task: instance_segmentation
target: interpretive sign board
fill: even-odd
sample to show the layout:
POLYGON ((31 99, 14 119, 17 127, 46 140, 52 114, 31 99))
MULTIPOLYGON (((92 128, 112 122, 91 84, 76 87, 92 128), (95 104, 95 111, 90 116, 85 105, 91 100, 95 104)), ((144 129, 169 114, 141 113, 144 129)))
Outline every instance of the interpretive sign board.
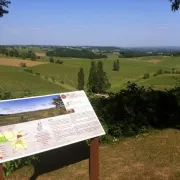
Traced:
POLYGON ((0 101, 0 163, 1 163, 32 155, 50 150, 85 140, 100 136, 105 134, 105 133, 84 91, 77 91, 71 92, 42 96, 38 96, 34 97, 0 101))

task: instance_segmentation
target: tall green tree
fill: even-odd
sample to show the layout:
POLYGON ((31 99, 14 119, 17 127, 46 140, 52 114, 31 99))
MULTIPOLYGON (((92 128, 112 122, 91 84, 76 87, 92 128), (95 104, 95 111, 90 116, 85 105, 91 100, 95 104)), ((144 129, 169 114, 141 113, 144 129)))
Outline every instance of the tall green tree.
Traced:
POLYGON ((113 62, 113 70, 115 71, 119 71, 120 67, 119 60, 117 58, 117 60, 113 62))
POLYGON ((91 67, 90 67, 88 80, 87 87, 88 91, 91 92, 91 93, 96 91, 96 86, 97 78, 97 74, 96 65, 95 61, 92 61, 91 63, 91 67))
POLYGON ((97 67, 97 71, 96 73, 97 77, 96 86, 96 90, 95 88, 96 93, 102 93, 106 92, 109 87, 110 89, 111 84, 110 84, 106 74, 106 71, 105 73, 103 69, 103 65, 102 61, 98 61, 97 67))
POLYGON ((84 90, 84 83, 85 85, 84 76, 84 72, 83 68, 80 68, 80 71, 78 73, 78 85, 77 89, 80 90, 84 90))
POLYGON ((113 65, 113 69, 115 72, 116 68, 116 62, 114 60, 113 65))
POLYGON ((117 59, 116 66, 116 70, 119 71, 120 67, 119 59, 117 59))
POLYGON ((11 2, 6 0, 0 0, 0 17, 4 16, 3 15, 8 13, 9 11, 3 8, 8 8, 8 7, 11 2))

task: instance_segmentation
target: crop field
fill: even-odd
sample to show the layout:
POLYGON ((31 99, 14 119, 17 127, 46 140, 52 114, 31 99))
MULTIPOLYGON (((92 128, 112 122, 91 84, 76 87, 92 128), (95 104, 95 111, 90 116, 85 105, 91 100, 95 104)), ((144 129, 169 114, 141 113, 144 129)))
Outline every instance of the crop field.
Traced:
MULTIPOLYGON (((111 83, 111 87, 108 91, 116 92, 126 86, 126 82, 129 81, 138 82, 136 83, 144 85, 149 85, 153 84, 154 77, 152 75, 160 69, 165 70, 172 71, 172 68, 175 68, 176 70, 180 70, 180 58, 164 57, 159 56, 157 57, 148 57, 131 59, 120 59, 120 71, 118 72, 112 70, 113 61, 117 58, 111 56, 111 58, 105 59, 103 60, 104 68, 111 83), (150 79, 146 80, 143 79, 143 75, 146 73, 150 73, 150 79)), ((65 62, 61 65, 53 64, 46 64, 32 67, 33 71, 38 72, 42 75, 56 79, 59 82, 63 81, 63 83, 67 84, 73 87, 77 87, 77 74, 80 67, 84 67, 85 77, 85 82, 87 83, 88 76, 91 60, 83 59, 81 60, 72 58, 66 59, 68 58, 59 58, 65 62)), ((170 85, 174 85, 175 82, 174 78, 170 85)), ((165 82, 165 77, 162 82, 161 85, 165 82)), ((162 79, 160 78, 159 82, 162 79)), ((167 85, 166 83, 163 85, 167 85)))
MULTIPOLYGON (((92 61, 87 59, 71 58, 55 58, 63 61, 63 64, 47 63, 49 57, 41 57, 40 61, 21 60, 6 58, 2 60, 0 59, 0 92, 12 92, 17 95, 22 93, 24 90, 28 89, 37 94, 44 94, 55 93, 65 91, 71 91, 76 89, 77 85, 77 74, 80 68, 83 67, 85 75, 85 84, 87 83, 89 70, 91 62, 92 61), (24 71, 22 67, 18 67, 20 64, 20 62, 25 62, 34 73, 40 73, 39 77, 24 71), (9 67, 14 66, 16 67, 9 67)), ((178 74, 167 74, 159 75, 155 77, 152 75, 160 69, 164 70, 171 72, 173 67, 176 71, 180 71, 180 58, 176 57, 166 57, 162 56, 133 58, 119 58, 120 62, 120 71, 112 71, 113 61, 117 59, 117 56, 111 54, 107 59, 103 59, 104 69, 110 81, 112 87, 107 91, 112 92, 116 92, 126 87, 127 80, 128 81, 134 82, 140 85, 149 86, 153 85, 154 88, 159 89, 171 88, 179 82, 174 78, 174 76, 178 79, 180 79, 178 74), (149 79, 143 79, 144 73, 149 73, 150 77, 149 79)), ((42 53, 41 51, 36 53, 42 53)))
POLYGON ((155 88, 159 87, 160 88, 164 86, 164 87, 168 89, 169 88, 171 88, 175 86, 173 85, 178 85, 178 84, 180 80, 180 74, 164 74, 157 76, 147 80, 140 84, 147 86, 151 85, 155 87, 155 88))
POLYGON ((53 83, 39 77, 23 71, 23 69, 14 67, 2 66, 0 66, 0 92, 11 92, 13 95, 18 96, 25 90, 27 90, 27 89, 38 95, 51 93, 55 93, 67 91, 67 90, 63 88, 58 85, 54 84, 53 83))

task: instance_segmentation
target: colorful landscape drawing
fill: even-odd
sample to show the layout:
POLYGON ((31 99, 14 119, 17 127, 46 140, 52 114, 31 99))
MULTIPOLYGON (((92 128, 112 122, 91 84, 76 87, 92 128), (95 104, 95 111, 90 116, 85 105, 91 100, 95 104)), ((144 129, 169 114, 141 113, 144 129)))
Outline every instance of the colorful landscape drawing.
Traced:
MULTIPOLYGON (((29 121, 41 119, 49 117, 52 117, 68 113, 61 98, 59 94, 55 95, 52 95, 39 97, 35 97, 11 100, 4 101, 0 101, 0 126, 15 124, 29 121)), ((5 141, 4 137, 0 137, 0 142, 5 141)))

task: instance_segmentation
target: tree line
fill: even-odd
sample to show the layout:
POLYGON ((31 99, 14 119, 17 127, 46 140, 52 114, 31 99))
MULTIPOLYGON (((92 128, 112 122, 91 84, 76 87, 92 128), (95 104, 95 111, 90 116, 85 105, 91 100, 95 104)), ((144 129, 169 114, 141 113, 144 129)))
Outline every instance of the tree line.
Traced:
POLYGON ((98 54, 94 53, 91 51, 83 49, 81 50, 74 49, 64 48, 56 48, 55 50, 51 51, 47 51, 46 54, 47 56, 62 57, 68 57, 77 58, 81 58, 96 59, 107 58, 107 56, 100 53, 98 54))
POLYGON ((23 50, 19 50, 15 48, 10 48, 0 47, 0 54, 4 55, 8 57, 19 57, 23 59, 27 59, 27 58, 35 61, 36 60, 40 58, 40 57, 36 55, 33 51, 29 50, 27 51, 23 50))

